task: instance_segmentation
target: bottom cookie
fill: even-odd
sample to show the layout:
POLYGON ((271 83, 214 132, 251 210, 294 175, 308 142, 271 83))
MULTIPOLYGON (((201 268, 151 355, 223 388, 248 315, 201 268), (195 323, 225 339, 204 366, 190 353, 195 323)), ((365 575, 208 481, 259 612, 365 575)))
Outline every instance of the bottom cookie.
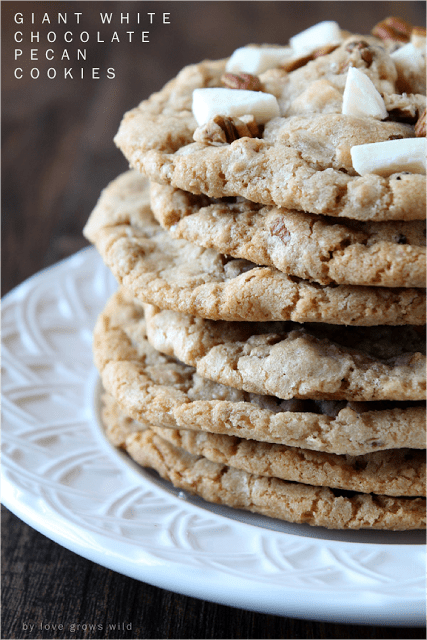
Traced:
POLYGON ((219 463, 212 462, 201 456, 192 455, 164 440, 149 429, 134 434, 128 439, 127 450, 131 457, 142 466, 152 468, 176 487, 197 495, 210 502, 246 510, 295 523, 302 523, 334 529, 373 529, 404 530, 425 528, 426 502, 424 498, 395 498, 379 495, 355 493, 348 498, 345 492, 322 487, 317 487, 254 475, 219 463))
POLYGON ((210 502, 246 510, 295 523, 302 523, 334 529, 359 529, 363 528, 397 530, 424 529, 426 501, 422 498, 387 497, 383 495, 365 494, 302 484, 258 475, 208 460, 204 456, 191 454, 163 439, 146 425, 139 425, 134 422, 119 412, 116 404, 110 401, 107 395, 103 416, 106 426, 108 438, 114 443, 124 445, 123 436, 125 435, 127 453, 138 463, 155 470, 176 487, 197 495, 210 502))

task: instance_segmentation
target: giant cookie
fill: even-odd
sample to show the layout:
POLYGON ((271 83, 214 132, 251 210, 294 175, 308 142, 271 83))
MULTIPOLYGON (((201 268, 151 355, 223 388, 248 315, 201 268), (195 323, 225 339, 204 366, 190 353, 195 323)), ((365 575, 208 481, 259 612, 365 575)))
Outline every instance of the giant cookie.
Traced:
POLYGON ((167 185, 151 184, 151 208, 157 220, 174 238, 187 240, 197 245, 214 249, 222 254, 248 260, 256 264, 274 267, 285 273, 326 285, 331 283, 395 287, 426 287, 426 221, 391 221, 375 222, 340 219, 276 207, 259 205, 242 198, 213 199, 203 195, 195 195, 167 185))
POLYGON ((112 296, 98 320, 94 332, 94 355, 104 386, 119 404, 125 414, 142 424, 209 432, 339 454, 359 455, 376 451, 401 448, 426 449, 425 410, 423 403, 387 401, 379 402, 363 402, 320 400, 282 400, 276 397, 256 394, 232 388, 201 377, 194 368, 183 364, 173 357, 159 353, 147 341, 143 307, 121 290, 112 296))
MULTIPOLYGON (((276 444, 271 444, 225 435, 152 426, 150 428, 164 439, 194 455, 202 456, 213 462, 217 462, 261 476, 272 477, 315 486, 324 486, 365 493, 373 493, 394 496, 426 496, 425 479, 426 462, 424 451, 404 449, 371 453, 360 456, 339 455, 315 452, 303 449, 276 444)), ((113 398, 105 394, 104 422, 108 423, 106 428, 107 436, 115 445, 126 449, 128 438, 136 432, 145 430, 149 425, 130 421, 120 410, 113 398)))
POLYGON ((93 242, 119 282, 131 290, 140 300, 162 307, 213 319, 262 321, 275 320, 291 320, 299 322, 327 322, 333 324, 364 325, 391 324, 425 324, 425 291, 420 289, 369 287, 353 285, 321 285, 289 276, 272 267, 261 267, 247 261, 222 255, 212 249, 205 249, 183 240, 175 240, 155 222, 150 209, 147 181, 135 172, 128 172, 112 182, 102 194, 84 229, 85 236, 93 242))
POLYGON ((274 395, 284 399, 295 398, 365 400, 425 400, 426 383, 425 328, 410 327, 340 327, 326 324, 262 323, 213 321, 145 305, 145 314, 147 337, 152 346, 163 353, 174 356, 185 363, 195 367, 199 374, 214 381, 254 393, 274 395))
POLYGON ((260 476, 210 461, 203 457, 190 454, 163 439, 151 430, 147 430, 133 434, 127 441, 126 449, 132 458, 141 465, 155 469, 162 477, 172 482, 175 486, 192 494, 196 494, 208 501, 254 512, 295 523, 303 523, 335 529, 380 529, 403 530, 425 528, 425 516, 426 502, 424 498, 408 498, 356 493, 349 497, 342 491, 260 476))
POLYGON ((425 107, 424 87, 425 79, 419 74, 422 87, 414 86, 402 92, 398 88, 398 75, 395 63, 380 40, 352 35, 335 50, 308 62, 305 66, 289 72, 282 68, 270 69, 260 76, 262 90, 277 96, 281 115, 272 119, 254 137, 247 135, 220 144, 210 136, 209 127, 198 128, 192 112, 192 93, 197 88, 221 86, 226 61, 207 61, 184 68, 173 81, 124 116, 115 140, 132 166, 152 179, 197 194, 203 193, 215 198, 240 195, 254 202, 327 215, 365 220, 392 220, 425 219, 425 176, 403 171, 385 177, 371 173, 360 177, 353 168, 350 154, 351 146, 388 140, 397 137, 415 137, 414 126, 425 107), (342 97, 349 67, 357 67, 370 78, 384 99, 389 116, 384 122, 370 117, 356 117, 342 114, 342 97))

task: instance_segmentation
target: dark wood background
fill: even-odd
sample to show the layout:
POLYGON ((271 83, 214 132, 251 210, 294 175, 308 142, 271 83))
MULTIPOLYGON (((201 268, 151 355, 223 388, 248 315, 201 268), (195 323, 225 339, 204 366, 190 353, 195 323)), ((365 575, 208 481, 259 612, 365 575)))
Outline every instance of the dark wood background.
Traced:
MULTIPOLYGON (((364 33, 386 15, 398 15, 415 24, 425 24, 425 2, 257 2, 2 2, 2 295, 36 272, 87 245, 80 232, 102 188, 128 166, 112 141, 123 113, 163 85, 185 64, 228 55, 237 47, 249 42, 285 43, 290 36, 319 21, 334 18, 343 28, 364 33), (49 62, 44 57, 46 32, 53 30, 57 33, 56 53, 67 47, 71 57, 77 45, 64 45, 60 38, 67 29, 78 35, 83 29, 91 34, 86 62, 49 62), (131 12, 131 31, 150 30, 149 43, 133 42, 108 43, 113 27, 100 27, 99 11, 131 12), (45 11, 56 20, 57 12, 82 12, 81 25, 39 24, 45 11), (61 67, 84 68, 85 78, 60 79, 61 67), (40 45, 29 43, 30 31, 40 31, 40 45), (12 38, 16 30, 23 30, 24 42, 18 46, 12 38), (22 26, 14 23, 13 16, 19 11, 27 18, 22 26), (170 12, 171 25, 163 25, 159 19, 162 12, 170 12), (29 49, 39 47, 39 61, 30 61, 29 49), (52 66, 59 70, 56 79, 48 79, 45 72, 52 66), (100 80, 89 78, 91 67, 100 67, 100 80), (22 64, 14 61, 14 48, 23 49, 22 64), (105 76, 107 67, 114 67, 117 75, 112 81, 105 76), (17 65, 23 68, 23 79, 16 79, 12 73, 17 65), (41 77, 32 80, 29 69, 39 68, 41 77), (152 26, 145 17, 148 12, 156 12, 152 26), (142 25, 133 24, 139 11, 142 25), (96 43, 96 30, 105 44, 96 43), (35 13, 35 25, 31 24, 31 13, 35 13)), ((120 575, 74 555, 30 528, 4 508, 2 514, 2 595, 3 599, 2 638, 424 638, 426 629, 339 625, 299 620, 244 611, 168 592, 120 575), (133 629, 107 632, 40 630, 40 624, 61 624, 68 625, 124 623, 133 629), (23 625, 36 624, 32 633, 23 625)), ((117 17, 114 26, 121 33, 127 30, 119 27, 117 17)))

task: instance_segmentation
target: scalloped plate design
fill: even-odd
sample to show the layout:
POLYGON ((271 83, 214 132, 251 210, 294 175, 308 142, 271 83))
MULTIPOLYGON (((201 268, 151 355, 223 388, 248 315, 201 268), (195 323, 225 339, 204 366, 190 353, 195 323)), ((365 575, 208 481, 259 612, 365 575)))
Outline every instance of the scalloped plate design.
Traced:
POLYGON ((97 316, 117 284, 93 248, 86 249, 27 280, 4 298, 2 309, 2 502, 17 516, 59 544, 105 567, 166 589, 228 605, 279 615, 346 623, 421 626, 425 624, 425 537, 423 532, 337 532, 288 523, 212 505, 174 489, 153 472, 139 468, 123 454, 114 450, 103 436, 99 420, 99 384, 91 353, 91 333, 97 316))

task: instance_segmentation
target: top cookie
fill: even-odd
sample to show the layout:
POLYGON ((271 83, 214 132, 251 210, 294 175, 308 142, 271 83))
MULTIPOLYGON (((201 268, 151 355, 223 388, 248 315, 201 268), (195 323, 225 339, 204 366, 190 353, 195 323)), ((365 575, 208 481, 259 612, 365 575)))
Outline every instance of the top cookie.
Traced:
POLYGON ((227 61, 207 61, 185 68, 159 92, 125 115, 115 140, 133 167, 145 173, 154 181, 166 183, 193 193, 219 197, 240 195, 254 202, 334 216, 365 220, 402 220, 425 218, 425 178, 421 174, 400 170, 399 165, 388 175, 373 173, 359 176, 354 168, 351 153, 352 147, 377 142, 401 143, 402 139, 415 137, 414 126, 425 107, 425 98, 419 93, 423 73, 416 74, 416 80, 404 94, 399 93, 399 74, 395 60, 380 40, 353 35, 331 52, 311 60, 297 70, 287 72, 282 66, 267 70, 258 77, 263 95, 269 94, 277 98, 278 114, 261 126, 245 114, 242 119, 221 115, 198 127, 192 111, 193 90, 221 87, 227 61), (363 117, 343 113, 343 96, 349 68, 356 67, 378 92, 382 94, 387 121, 367 115, 363 117))

